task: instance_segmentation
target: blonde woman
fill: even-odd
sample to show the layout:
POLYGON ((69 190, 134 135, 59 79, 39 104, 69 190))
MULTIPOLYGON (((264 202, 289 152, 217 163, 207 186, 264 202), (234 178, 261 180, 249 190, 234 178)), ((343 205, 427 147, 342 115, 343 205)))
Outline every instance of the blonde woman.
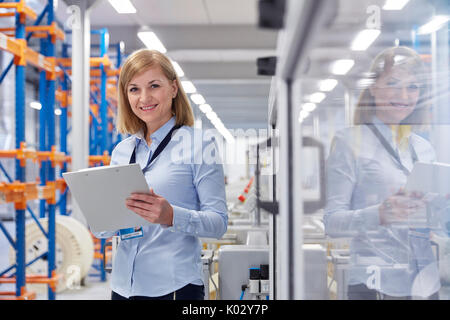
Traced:
POLYGON ((373 81, 372 85, 363 91, 355 111, 355 126, 339 131, 334 138, 327 163, 327 205, 325 209, 324 220, 327 234, 331 237, 351 237, 350 252, 350 264, 347 273, 349 299, 408 299, 418 296, 425 298, 436 298, 440 285, 437 264, 431 247, 429 230, 413 224, 425 210, 425 201, 420 194, 406 194, 402 190, 416 161, 431 162, 435 160, 435 152, 430 143, 414 132, 417 128, 427 123, 429 119, 427 73, 419 55, 411 49, 404 47, 387 48, 376 57, 370 70, 373 81))
POLYGON ((217 153, 215 142, 208 138, 199 145, 191 144, 182 161, 174 159, 181 135, 191 137, 197 132, 193 128, 193 115, 190 105, 170 60, 158 51, 143 49, 132 53, 122 67, 119 80, 119 102, 117 128, 120 132, 131 136, 119 143, 112 152, 111 165, 138 163, 144 172, 149 188, 148 193, 130 195, 126 202, 128 208, 153 224, 134 230, 109 230, 96 235, 100 237, 108 237, 118 232, 122 238, 114 260, 111 283, 113 300, 132 299, 178 299, 201 300, 204 296, 204 286, 202 273, 200 237, 221 238, 227 228, 227 215, 223 169, 221 163, 206 163, 192 159, 206 148, 213 149, 217 153))

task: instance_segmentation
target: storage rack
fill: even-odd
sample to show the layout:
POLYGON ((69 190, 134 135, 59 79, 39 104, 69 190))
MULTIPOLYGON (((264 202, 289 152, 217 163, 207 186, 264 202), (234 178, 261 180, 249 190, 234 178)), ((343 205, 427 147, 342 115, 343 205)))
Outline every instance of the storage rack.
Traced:
POLYGON ((16 283, 16 292, 1 292, 1 296, 13 299, 30 299, 35 297, 34 293, 26 291, 26 282, 33 283, 48 283, 48 299, 55 299, 55 285, 60 278, 55 272, 55 211, 56 197, 55 160, 62 157, 56 153, 55 141, 54 108, 56 76, 55 59, 55 44, 57 40, 64 40, 64 33, 58 28, 54 19, 54 11, 53 0, 49 0, 43 11, 39 16, 21 0, 17 0, 13 2, 0 2, 0 8, 13 10, 10 12, 0 13, 2 17, 15 16, 15 28, 6 28, 0 29, 0 48, 14 55, 14 59, 4 71, 0 77, 1 82, 14 63, 15 67, 15 145, 16 149, 9 152, 3 152, 3 156, 15 156, 15 181, 4 172, 10 182, 2 184, 2 197, 5 202, 14 202, 15 208, 16 242, 9 235, 4 227, 1 228, 16 252, 16 261, 13 266, 0 273, 0 282, 16 283), (27 209, 36 222, 40 225, 33 212, 27 205, 27 200, 40 199, 48 204, 48 233, 40 226, 40 228, 48 239, 48 251, 45 255, 48 262, 48 276, 26 276, 26 267, 38 259, 26 263, 25 232, 25 215, 27 209), (40 79, 39 88, 41 95, 42 110, 40 114, 40 137, 46 137, 39 140, 39 152, 27 150, 25 143, 25 70, 27 63, 36 66, 40 71, 40 79), (38 160, 41 165, 41 185, 25 182, 26 159, 38 160), (29 48, 27 42, 32 36, 41 38, 41 44, 40 53, 29 48), (26 26, 26 19, 36 20, 33 26, 26 26), (46 15, 47 25, 39 26, 46 15), (5 274, 15 268, 15 273, 6 277, 5 274))
MULTIPOLYGON (((110 161, 110 154, 117 143, 121 141, 121 135, 114 131, 114 119, 117 112, 117 107, 116 86, 122 60, 122 44, 110 45, 116 49, 116 65, 114 66, 108 55, 109 43, 108 44, 109 34, 107 28, 103 28, 98 30, 92 30, 91 34, 100 36, 100 44, 91 46, 99 48, 99 56, 90 57, 90 106, 89 163, 90 166, 101 165, 108 165, 110 161)), ((95 251, 94 257, 99 263, 92 266, 100 272, 97 274, 89 274, 92 276, 99 276, 101 281, 106 281, 106 273, 104 264, 103 253, 105 250, 106 239, 99 240, 93 237, 95 251)), ((66 84, 70 82, 72 62, 67 53, 71 44, 64 44, 63 49, 63 57, 57 59, 57 64, 62 71, 66 84)), ((57 91, 57 97, 62 103, 64 100, 67 105, 71 105, 71 100, 70 92, 63 87, 57 91)), ((70 35, 70 30, 66 32, 70 35)), ((63 136, 63 130, 60 135, 63 136)))
MULTIPOLYGON (((11 178, 0 162, 0 169, 9 182, 0 182, 0 203, 15 203, 16 242, 0 221, 0 229, 16 252, 16 260, 15 264, 0 272, 0 283, 16 283, 16 292, 0 292, 0 299, 34 299, 36 294, 26 291, 26 283, 41 283, 48 284, 48 300, 55 300, 55 288, 62 275, 56 274, 55 256, 56 238, 56 208, 59 204, 60 215, 68 215, 66 203, 67 189, 63 179, 55 177, 55 167, 60 166, 60 175, 67 170, 67 164, 71 161, 67 148, 68 119, 70 115, 68 108, 71 104, 69 85, 70 81, 70 70, 65 70, 63 65, 68 63, 68 45, 63 43, 62 58, 55 58, 55 41, 65 39, 65 33, 58 27, 54 18, 53 0, 49 0, 39 16, 21 0, 6 2, 0 0, 0 7, 14 11, 0 13, 0 17, 16 17, 16 28, 4 28, 0 30, 0 49, 12 53, 14 57, 9 65, 0 75, 0 84, 14 64, 16 73, 15 90, 16 149, 0 151, 0 158, 14 158, 16 165, 15 179, 11 178), (39 118, 39 151, 27 149, 25 142, 25 68, 28 63, 40 69, 39 96, 42 107, 39 118), (48 240, 48 251, 40 256, 26 263, 25 232, 25 218, 27 210, 48 240), (48 262, 48 276, 26 275, 26 267, 42 258, 46 258, 48 262), (38 162, 40 166, 40 182, 25 182, 26 160, 38 162), (26 201, 40 199, 40 218, 45 217, 48 213, 48 232, 46 232, 26 201), (56 152, 55 139, 55 105, 58 101, 61 109, 60 124, 60 152, 56 152), (27 46, 27 41, 32 37, 40 37, 40 54, 27 46), (33 26, 26 26, 26 18, 36 21, 33 26), (39 25, 47 15, 47 26, 39 25), (57 190, 60 196, 58 203, 56 199, 57 190), (56 89, 59 78, 60 88, 56 89), (15 269, 13 274, 6 274, 15 269)), ((91 128, 90 145, 95 147, 89 158, 89 165, 94 166, 98 164, 108 165, 110 160, 109 155, 115 144, 121 140, 121 135, 116 135, 113 143, 113 128, 115 88, 107 88, 108 81, 114 85, 116 80, 107 77, 117 77, 119 71, 113 69, 106 53, 108 48, 106 39, 108 35, 105 28, 99 31, 102 38, 101 49, 101 57, 91 58, 91 64, 95 69, 90 72, 92 77, 100 77, 100 107, 101 121, 95 114, 95 103, 91 111, 91 128)), ((117 61, 117 70, 121 62, 121 52, 118 48, 117 61)), ((94 256, 102 261, 101 248, 94 256)), ((101 276, 102 280, 106 280, 106 275, 102 265, 101 276)), ((93 100, 97 99, 95 93, 91 95, 93 100)), ((94 86, 99 81, 93 79, 94 86)))

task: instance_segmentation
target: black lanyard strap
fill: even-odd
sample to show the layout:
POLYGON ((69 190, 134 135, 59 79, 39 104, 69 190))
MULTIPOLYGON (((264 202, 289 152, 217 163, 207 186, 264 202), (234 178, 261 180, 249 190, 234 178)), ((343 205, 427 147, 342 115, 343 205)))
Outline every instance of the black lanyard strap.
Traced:
MULTIPOLYGON (((141 169, 145 172, 155 158, 161 153, 171 140, 173 131, 174 131, 178 129, 183 125, 175 125, 169 132, 161 142, 156 149, 150 160, 144 169, 141 169)), ((136 146, 135 146, 129 162, 129 164, 133 164, 136 163, 136 146)))
MULTIPOLYGON (((368 126, 384 147, 386 150, 398 164, 399 165, 401 169, 407 175, 411 174, 410 173, 410 169, 409 171, 402 163, 398 153, 393 149, 391 145, 373 124, 365 124, 368 126)), ((409 144, 410 152, 411 150, 412 160, 414 164, 418 159, 417 155, 414 149, 411 144, 409 144)))

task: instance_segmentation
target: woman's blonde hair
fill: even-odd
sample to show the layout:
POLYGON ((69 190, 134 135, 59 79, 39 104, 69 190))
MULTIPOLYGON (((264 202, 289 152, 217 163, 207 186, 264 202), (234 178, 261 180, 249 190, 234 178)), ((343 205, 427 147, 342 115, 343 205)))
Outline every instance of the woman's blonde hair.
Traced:
MULTIPOLYGON (((420 84, 420 92, 418 101, 413 112, 401 122, 401 124, 420 125, 428 124, 430 120, 430 93, 428 81, 428 74, 421 58, 415 51, 407 47, 401 46, 388 48, 379 53, 374 60, 370 69, 370 77, 373 81, 373 85, 380 76, 391 71, 393 67, 399 67, 403 68, 415 76, 420 84)), ((371 93, 369 88, 365 88, 361 93, 354 114, 354 125, 372 123, 372 119, 375 114, 375 100, 371 93)))
POLYGON ((165 76, 171 81, 176 81, 178 89, 177 94, 172 101, 172 112, 175 116, 177 125, 193 126, 194 122, 194 115, 187 96, 183 89, 181 83, 171 62, 168 57, 156 50, 141 49, 132 53, 127 59, 123 65, 120 72, 118 90, 118 113, 116 127, 119 132, 125 134, 134 134, 142 129, 146 133, 146 127, 145 122, 138 118, 133 112, 128 100, 127 87, 131 80, 137 75, 154 66, 160 66, 165 76))

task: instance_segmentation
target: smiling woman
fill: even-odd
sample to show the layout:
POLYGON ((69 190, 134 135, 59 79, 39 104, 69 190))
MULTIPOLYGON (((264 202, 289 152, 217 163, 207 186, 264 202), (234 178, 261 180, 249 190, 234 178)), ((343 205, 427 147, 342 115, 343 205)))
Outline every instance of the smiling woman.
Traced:
POLYGON ((146 138, 168 120, 171 116, 175 115, 177 125, 183 125, 192 126, 194 122, 193 114, 189 102, 178 77, 169 59, 161 53, 155 50, 141 49, 132 54, 123 65, 119 79, 119 102, 117 128, 119 132, 127 134, 134 134, 143 129, 146 138), (159 103, 158 116, 165 115, 165 121, 155 121, 156 116, 147 114, 145 111, 149 111, 159 103))
MULTIPOLYGON (((175 162, 172 156, 181 137, 193 137, 202 130, 192 128, 193 122, 192 110, 175 71, 169 59, 159 51, 143 49, 135 52, 127 59, 122 68, 119 79, 119 107, 117 127, 120 132, 132 135, 116 145, 111 156, 111 165, 140 164, 148 185, 148 192, 134 193, 130 189, 130 195, 126 200, 126 207, 152 224, 136 229, 106 230, 95 235, 101 238, 108 238, 117 233, 122 237, 116 253, 112 273, 112 299, 155 299, 200 300, 204 298, 204 281, 202 272, 201 249, 200 237, 221 238, 227 228, 227 211, 223 167, 218 163, 208 163, 204 161, 184 163, 175 162)), ((202 150, 214 149, 214 154, 218 153, 215 142, 208 139, 188 150, 200 155, 202 150)))
POLYGON ((334 137, 327 163, 327 203, 324 216, 325 231, 332 238, 351 237, 347 292, 348 299, 409 299, 415 295, 430 299, 437 299, 439 287, 439 272, 426 228, 417 233, 416 219, 425 212, 426 203, 422 194, 412 192, 406 193, 403 189, 414 165, 417 161, 430 163, 436 160, 433 146, 419 134, 417 129, 428 123, 428 89, 424 65, 419 55, 405 46, 385 49, 375 59, 370 70, 373 81, 372 85, 363 91, 355 111, 355 126, 339 130, 334 137))

